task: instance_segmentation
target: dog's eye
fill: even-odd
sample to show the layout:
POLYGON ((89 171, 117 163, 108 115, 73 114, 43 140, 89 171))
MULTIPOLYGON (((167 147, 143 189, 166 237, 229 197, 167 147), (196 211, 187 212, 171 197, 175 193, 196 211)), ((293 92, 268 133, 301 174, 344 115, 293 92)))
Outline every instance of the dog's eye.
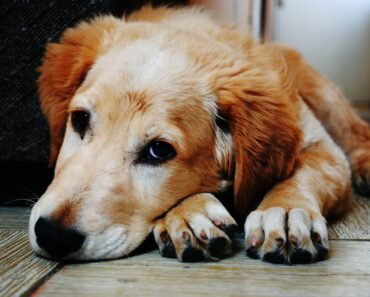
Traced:
POLYGON ((138 161, 138 163, 146 163, 152 165, 156 165, 162 163, 171 159, 176 156, 176 152, 172 145, 166 142, 162 141, 154 141, 148 144, 140 154, 138 161))
POLYGON ((90 120, 90 114, 86 111, 85 111, 79 110, 81 111, 76 111, 72 112, 71 116, 71 120, 73 128, 80 136, 82 140, 83 139, 87 129, 88 129, 90 120))

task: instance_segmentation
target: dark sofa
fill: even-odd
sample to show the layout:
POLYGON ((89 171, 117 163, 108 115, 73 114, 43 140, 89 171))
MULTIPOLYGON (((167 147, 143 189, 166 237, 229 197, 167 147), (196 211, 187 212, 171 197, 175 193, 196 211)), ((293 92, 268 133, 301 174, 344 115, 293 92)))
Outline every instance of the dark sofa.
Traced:
POLYGON ((40 110, 37 91, 38 68, 48 41, 57 41, 65 28, 70 27, 83 20, 88 19, 95 15, 110 12, 117 16, 130 12, 147 2, 154 4, 183 4, 185 0, 73 0, 10 0, 0 2, 0 94, 1 98, 0 121, 0 205, 23 205, 28 203, 25 199, 35 199, 43 193, 52 179, 53 169, 48 169, 49 141, 49 136, 47 124, 40 110))
POLYGON ((1 72, 0 93, 1 97, 0 118, 0 205, 10 205, 23 204, 25 200, 20 200, 9 203, 9 200, 28 198, 36 198, 44 191, 51 178, 53 170, 47 168, 49 149, 49 138, 47 125, 41 113, 38 102, 37 87, 38 69, 47 41, 56 41, 66 27, 72 26, 81 20, 86 19, 97 13, 103 13, 107 10, 104 0, 71 0, 67 1, 53 0, 14 0, 14 1, 0 1, 0 66, 1 72))

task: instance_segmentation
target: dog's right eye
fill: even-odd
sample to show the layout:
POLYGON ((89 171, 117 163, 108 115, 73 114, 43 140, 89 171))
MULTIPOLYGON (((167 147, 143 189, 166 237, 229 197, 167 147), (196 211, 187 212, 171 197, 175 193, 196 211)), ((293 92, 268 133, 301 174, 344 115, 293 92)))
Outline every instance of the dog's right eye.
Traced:
POLYGON ((143 149, 139 155, 137 162, 138 163, 146 164, 156 166, 154 165, 159 165, 167 161, 168 161, 176 156, 176 152, 172 145, 166 142, 162 141, 152 141, 143 149))
POLYGON ((80 135, 81 139, 83 139, 87 129, 88 129, 90 120, 90 114, 86 111, 78 110, 80 111, 73 111, 71 115, 71 121, 73 129, 80 135))

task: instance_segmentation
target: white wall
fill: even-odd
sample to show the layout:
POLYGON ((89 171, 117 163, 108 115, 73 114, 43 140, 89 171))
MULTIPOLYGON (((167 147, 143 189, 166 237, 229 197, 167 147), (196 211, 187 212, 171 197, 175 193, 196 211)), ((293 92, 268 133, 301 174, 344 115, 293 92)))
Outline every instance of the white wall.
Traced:
POLYGON ((250 0, 192 0, 193 3, 200 4, 208 8, 221 20, 227 23, 231 23, 236 24, 241 27, 245 29, 249 29, 250 5, 250 0))
POLYGON ((348 98, 354 101, 370 102, 370 0, 283 0, 281 8, 275 7, 274 20, 273 39, 291 46, 299 50, 312 65, 340 86, 348 98))

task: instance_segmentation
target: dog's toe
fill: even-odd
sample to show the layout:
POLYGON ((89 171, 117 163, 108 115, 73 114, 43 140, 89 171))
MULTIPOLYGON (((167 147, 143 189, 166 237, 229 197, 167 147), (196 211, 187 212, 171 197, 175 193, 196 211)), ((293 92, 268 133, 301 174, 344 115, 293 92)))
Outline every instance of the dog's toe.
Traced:
POLYGON ((302 209, 292 209, 289 213, 288 221, 289 255, 289 262, 292 264, 305 264, 322 260, 328 255, 328 236, 326 222, 322 216, 318 216, 311 218, 307 212, 302 209))
POLYGON ((328 255, 328 251, 329 251, 327 247, 325 247, 322 245, 315 245, 317 252, 316 256, 315 261, 320 261, 326 259, 328 255))
POLYGON ((171 258, 175 258, 177 257, 175 247, 167 231, 164 223, 163 220, 159 220, 161 221, 158 221, 153 231, 155 239, 158 245, 160 253, 163 257, 171 258))
POLYGON ((258 248, 250 246, 246 248, 246 255, 251 258, 254 259, 259 259, 260 257, 259 253, 258 248))
POLYGON ((172 242, 166 242, 163 247, 160 251, 160 252, 163 257, 170 258, 176 258, 176 252, 175 247, 172 242))
POLYGON ((328 231, 327 228, 326 221, 323 217, 319 216, 317 217, 312 219, 311 236, 311 240, 313 243, 315 247, 316 253, 312 256, 314 256, 314 261, 320 261, 326 259, 328 255, 329 249, 328 231))
POLYGON ((286 263, 286 255, 284 247, 286 242, 285 223, 286 213, 284 209, 276 207, 263 211, 255 211, 250 214, 246 220, 245 229, 246 237, 245 241, 246 253, 251 258, 256 259, 260 258, 264 261, 279 264, 286 263))

